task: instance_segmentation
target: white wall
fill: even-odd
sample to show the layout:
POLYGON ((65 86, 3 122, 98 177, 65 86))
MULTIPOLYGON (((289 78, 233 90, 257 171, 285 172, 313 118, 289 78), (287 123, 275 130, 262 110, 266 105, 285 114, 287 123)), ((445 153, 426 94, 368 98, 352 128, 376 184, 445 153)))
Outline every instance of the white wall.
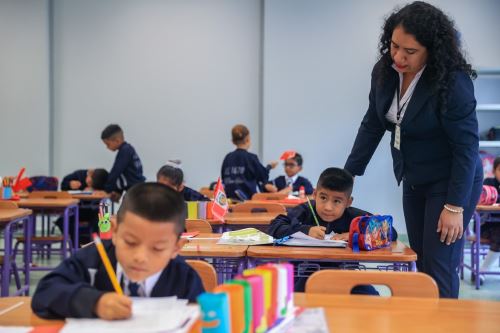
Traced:
POLYGON ((29 0, 21 1, 9 0, 0 2, 0 153, 0 176, 16 175, 20 168, 24 166, 30 175, 39 174, 47 174, 49 170, 49 92, 48 85, 49 79, 48 44, 48 12, 47 1, 37 0, 29 0))
POLYGON ((55 174, 63 175, 77 168, 100 166, 110 168, 115 155, 107 150, 100 140, 100 132, 108 123, 119 123, 124 129, 126 138, 136 149, 143 162, 145 174, 151 181, 167 159, 178 158, 182 159, 188 185, 198 188, 217 178, 224 155, 233 149, 230 139, 230 128, 237 123, 247 124, 252 132, 254 147, 258 147, 260 39, 260 3, 256 1, 143 1, 101 0, 69 1, 55 1, 55 74, 56 86, 55 117, 56 121, 55 174))
MULTIPOLYGON (((405 4, 406 1, 339 0, 335 1, 321 0, 269 0, 265 2, 264 77, 264 160, 272 159, 286 149, 296 149, 304 155, 304 174, 314 183, 323 169, 330 166, 343 166, 351 149, 361 120, 367 108, 371 69, 377 58, 377 46, 383 20, 393 9, 396 4, 405 4)), ((447 1, 429 1, 440 7, 454 18, 475 66, 486 67, 500 67, 500 45, 498 37, 500 1, 447 1)), ((386 213, 394 215, 397 229, 405 231, 401 200, 401 189, 397 187, 393 174, 388 133, 379 146, 363 177, 357 177, 354 194, 354 205, 375 213, 386 213)))
MULTIPOLYGON (((197 188, 217 178, 223 156, 234 147, 230 142, 230 128, 236 123, 248 124, 252 133, 254 151, 263 143, 263 162, 276 159, 284 149, 298 149, 305 157, 304 174, 315 182, 320 172, 328 166, 343 166, 350 150, 361 119, 366 110, 370 73, 377 56, 377 44, 383 19, 395 6, 407 2, 392 0, 335 0, 266 0, 262 9, 260 0, 175 0, 170 1, 150 0, 53 0, 54 50, 54 174, 60 177, 78 168, 100 166, 110 168, 115 156, 100 142, 100 132, 108 123, 117 122, 124 128, 127 140, 135 146, 143 161, 147 178, 153 179, 158 168, 169 158, 182 158, 188 184, 197 188), (259 86, 261 78, 261 46, 263 42, 263 87, 259 86), (258 111, 263 97, 263 117, 258 111)), ((0 125, 9 124, 0 130, 0 151, 9 151, 9 158, 0 158, 0 175, 16 173, 19 166, 26 165, 30 174, 48 173, 49 101, 49 74, 48 1, 0 1, 0 125)), ((500 45, 498 41, 500 0, 442 0, 433 1, 455 19, 474 67, 500 67, 500 45)), ((398 229, 403 230, 400 189, 395 185, 386 137, 368 167, 366 176, 356 178, 355 205, 375 212, 395 214, 398 229)))

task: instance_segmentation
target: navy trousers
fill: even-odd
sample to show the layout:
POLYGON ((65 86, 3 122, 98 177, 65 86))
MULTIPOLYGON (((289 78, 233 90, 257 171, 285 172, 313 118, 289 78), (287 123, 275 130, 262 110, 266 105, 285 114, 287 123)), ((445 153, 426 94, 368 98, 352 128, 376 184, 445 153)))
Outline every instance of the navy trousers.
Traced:
MULTIPOLYGON (((459 290, 459 282, 458 269, 462 252, 463 238, 449 245, 440 241, 440 233, 436 232, 439 218, 446 200, 448 188, 448 179, 434 183, 414 186, 403 183, 403 207, 410 246, 417 254, 417 269, 432 276, 438 285, 440 297, 447 298, 458 298, 459 290)), ((469 203, 464 208, 463 216, 464 231, 467 227, 479 198, 482 187, 482 177, 476 177, 471 190, 469 203)))

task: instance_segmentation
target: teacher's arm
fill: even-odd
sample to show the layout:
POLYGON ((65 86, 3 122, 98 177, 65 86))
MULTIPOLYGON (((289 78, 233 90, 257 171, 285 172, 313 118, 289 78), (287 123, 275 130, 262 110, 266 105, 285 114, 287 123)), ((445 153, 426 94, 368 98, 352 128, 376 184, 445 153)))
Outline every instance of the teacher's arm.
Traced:
POLYGON ((369 107, 362 121, 357 134, 353 147, 344 167, 347 170, 354 176, 359 175, 363 175, 368 164, 385 132, 384 124, 379 120, 376 109, 376 101, 375 97, 376 89, 376 79, 372 71, 371 89, 369 96, 369 107))
POLYGON ((437 232, 441 232, 440 240, 448 245, 463 237, 463 216, 460 212, 468 204, 474 179, 479 147, 478 126, 475 110, 476 104, 473 86, 470 78, 464 72, 457 72, 448 99, 448 106, 446 111, 440 114, 441 121, 443 129, 447 136, 451 151, 452 159, 446 202, 447 209, 443 208, 438 224, 437 232))

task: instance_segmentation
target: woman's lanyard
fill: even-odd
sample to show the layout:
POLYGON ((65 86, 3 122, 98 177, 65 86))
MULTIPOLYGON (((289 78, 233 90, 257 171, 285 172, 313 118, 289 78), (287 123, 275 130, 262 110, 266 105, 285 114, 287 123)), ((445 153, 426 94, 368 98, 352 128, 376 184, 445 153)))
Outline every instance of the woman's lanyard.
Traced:
POLYGON ((401 125, 400 127, 401 121, 401 114, 403 109, 411 98, 411 96, 404 102, 402 106, 400 106, 400 88, 398 84, 397 89, 397 109, 396 120, 395 133, 394 144, 394 148, 400 150, 401 138, 401 125))

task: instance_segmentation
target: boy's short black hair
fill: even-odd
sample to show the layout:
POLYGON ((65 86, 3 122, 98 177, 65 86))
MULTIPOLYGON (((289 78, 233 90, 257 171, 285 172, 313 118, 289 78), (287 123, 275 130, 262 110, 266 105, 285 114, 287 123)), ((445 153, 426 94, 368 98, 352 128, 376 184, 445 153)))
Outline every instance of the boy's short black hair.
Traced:
POLYGON ((493 166, 493 170, 494 172, 499 165, 500 165, 500 156, 497 156, 494 160, 493 166))
POLYGON ((176 167, 172 165, 165 165, 161 167, 157 173, 157 179, 158 181, 160 177, 164 177, 168 179, 169 179, 174 186, 178 186, 182 185, 183 181, 183 172, 181 168, 176 167))
POLYGON ((96 190, 103 190, 108 178, 108 174, 107 170, 100 168, 96 169, 94 169, 91 179, 92 179, 92 188, 96 190))
POLYGON ((147 182, 134 185, 126 192, 121 205, 117 213, 117 220, 118 224, 122 223, 126 212, 128 211, 152 222, 174 223, 176 232, 180 235, 184 231, 186 214, 186 209, 184 200, 181 194, 167 186, 156 182, 147 182))
POLYGON ((349 198, 351 196, 353 188, 353 177, 350 172, 344 169, 340 168, 331 167, 324 170, 321 174, 318 180, 317 185, 317 189, 322 188, 333 191, 342 192, 346 194, 349 198))
POLYGON ((123 132, 120 126, 116 124, 110 124, 103 130, 101 134, 101 138, 102 140, 106 140, 111 138, 117 134, 122 134, 123 136, 123 132))
POLYGON ((302 157, 299 153, 295 153, 295 156, 291 158, 291 159, 295 160, 298 166, 302 166, 303 162, 303 158, 302 157))

